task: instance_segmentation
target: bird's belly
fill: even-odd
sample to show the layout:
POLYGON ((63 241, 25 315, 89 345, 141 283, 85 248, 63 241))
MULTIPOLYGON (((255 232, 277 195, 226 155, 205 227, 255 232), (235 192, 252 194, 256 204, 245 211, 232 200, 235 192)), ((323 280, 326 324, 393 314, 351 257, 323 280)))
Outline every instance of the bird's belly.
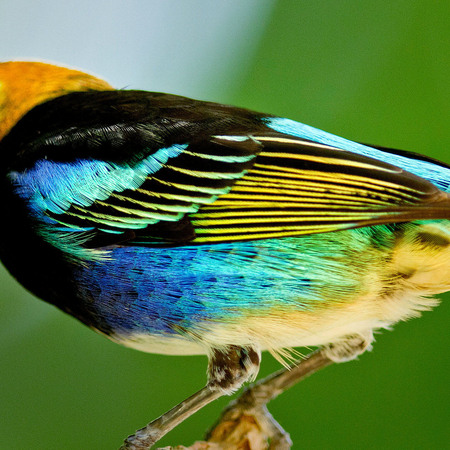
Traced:
POLYGON ((232 344, 242 346, 249 345, 276 353, 281 348, 320 346, 339 341, 347 336, 358 334, 365 335, 376 329, 387 328, 398 321, 420 315, 421 311, 429 310, 440 302, 436 299, 422 296, 417 290, 406 290, 391 296, 381 299, 377 297, 361 297, 345 305, 313 312, 295 311, 280 313, 276 311, 262 315, 252 315, 244 318, 238 323, 220 323, 210 324, 199 340, 192 339, 185 336, 173 335, 158 336, 136 330, 128 334, 109 335, 109 338, 123 345, 145 352, 178 355, 208 354, 209 349, 232 344))
POLYGON ((206 246, 155 249, 126 247, 114 249, 108 261, 81 268, 78 274, 79 295, 89 306, 91 313, 87 323, 117 342, 143 351, 170 354, 201 354, 221 345, 254 345, 270 350, 286 347, 323 345, 352 334, 364 334, 376 328, 386 327, 431 308, 438 301, 425 297, 450 289, 450 221, 402 225, 395 234, 390 227, 383 226, 298 238, 206 246))

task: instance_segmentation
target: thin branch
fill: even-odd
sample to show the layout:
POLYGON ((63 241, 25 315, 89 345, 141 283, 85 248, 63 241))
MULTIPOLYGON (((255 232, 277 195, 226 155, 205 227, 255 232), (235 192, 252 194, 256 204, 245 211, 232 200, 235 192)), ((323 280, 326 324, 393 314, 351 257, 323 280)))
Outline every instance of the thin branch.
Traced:
POLYGON ((298 363, 286 369, 282 369, 261 380, 245 389, 242 395, 237 399, 233 401, 223 410, 218 421, 207 434, 206 441, 197 442, 189 447, 180 446, 172 447, 165 447, 164 450, 221 450, 245 449, 250 450, 287 450, 291 448, 292 443, 288 434, 276 421, 269 412, 266 406, 267 403, 294 385, 320 369, 332 364, 332 360, 327 357, 324 350, 318 350, 308 355, 298 363))

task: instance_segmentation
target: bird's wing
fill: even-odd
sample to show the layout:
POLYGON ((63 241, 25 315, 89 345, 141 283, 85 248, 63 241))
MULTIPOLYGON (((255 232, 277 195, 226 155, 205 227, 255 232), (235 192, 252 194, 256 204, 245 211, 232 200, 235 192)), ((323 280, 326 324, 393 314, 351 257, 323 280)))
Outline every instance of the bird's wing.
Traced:
POLYGON ((10 172, 9 176, 15 187, 16 193, 27 201, 33 214, 41 220, 62 230, 76 232, 97 230, 107 234, 118 235, 131 230, 136 234, 140 229, 152 230, 151 235, 179 242, 190 240, 194 237, 194 231, 186 215, 197 212, 201 206, 214 203, 220 196, 229 192, 233 184, 248 171, 262 145, 249 136, 244 136, 238 141, 212 137, 207 142, 175 144, 161 148, 132 163, 124 162, 120 163, 90 158, 78 158, 67 162, 45 158, 37 160, 29 170, 10 172))
POLYGON ((131 237, 143 245, 160 241, 201 243, 291 236, 420 219, 450 218, 450 197, 427 181, 390 164, 329 146, 292 137, 268 134, 234 136, 218 135, 197 143, 176 144, 159 149, 133 165, 89 159, 80 159, 66 163, 43 159, 36 162, 33 168, 25 172, 11 174, 18 193, 29 201, 33 210, 43 213, 46 220, 68 231, 97 231, 101 233, 91 244, 97 246, 131 237))
POLYGON ((402 169, 379 160, 346 151, 339 148, 286 135, 254 134, 253 138, 264 145, 250 170, 236 181, 229 193, 224 194, 211 204, 202 206, 198 212, 189 215, 196 234, 195 243, 279 237, 335 231, 342 229, 423 219, 450 218, 450 196, 428 181, 402 169))
MULTIPOLYGON (((85 120, 90 126, 60 126, 63 131, 55 132, 56 113, 47 117, 38 108, 16 127, 16 146, 24 129, 29 129, 27 122, 45 121, 51 132, 45 133, 42 126, 27 146, 21 164, 27 168, 12 170, 9 174, 16 193, 27 202, 31 211, 47 229, 90 233, 90 239, 85 245, 100 246, 131 240, 142 245, 153 245, 155 241, 173 243, 203 243, 300 235, 412 220, 450 217, 450 197, 430 182, 391 164, 311 139, 305 139, 267 127, 262 117, 244 110, 188 100, 180 108, 178 97, 147 94, 152 96, 147 102, 159 105, 149 123, 104 123, 96 127, 91 125, 100 114, 92 107, 78 113, 78 122, 85 120)), ((132 96, 133 102, 136 94, 121 94, 121 99, 132 96)), ((43 111, 59 111, 53 107, 43 111)), ((74 123, 70 116, 66 123, 74 123)))

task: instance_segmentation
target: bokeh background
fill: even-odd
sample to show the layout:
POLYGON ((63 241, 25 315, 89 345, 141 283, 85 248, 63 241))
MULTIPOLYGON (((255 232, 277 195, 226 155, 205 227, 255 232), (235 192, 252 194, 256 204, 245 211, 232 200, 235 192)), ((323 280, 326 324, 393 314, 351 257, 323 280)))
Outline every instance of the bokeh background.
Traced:
MULTIPOLYGON (((0 59, 43 59, 81 68, 104 77, 116 86, 169 92, 243 106, 292 118, 354 140, 416 151, 449 162, 450 3, 421 0, 360 1, 180 0, 93 0, 63 1, 1 0, 0 5, 0 59)), ((141 353, 113 344, 52 307, 36 299, 19 286, 2 267, 0 285, 0 449, 117 449, 124 437, 204 385, 207 358, 162 356, 141 353)), ((450 448, 449 339, 450 296, 446 294, 437 310, 378 335, 374 350, 356 362, 335 366, 315 375, 270 404, 272 414, 290 433, 296 449, 437 449, 450 448)), ((228 401, 224 399, 206 408, 167 436, 160 445, 189 444, 200 438, 228 401)), ((262 376, 280 367, 267 353, 263 356, 262 376)))

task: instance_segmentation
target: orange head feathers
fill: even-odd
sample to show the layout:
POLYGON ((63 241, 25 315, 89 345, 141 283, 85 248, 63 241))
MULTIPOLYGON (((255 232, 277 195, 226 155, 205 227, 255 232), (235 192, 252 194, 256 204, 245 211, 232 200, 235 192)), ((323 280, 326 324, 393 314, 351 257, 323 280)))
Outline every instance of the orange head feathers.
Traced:
POLYGON ((37 105, 46 101, 71 92, 94 90, 107 90, 114 89, 106 82, 93 76, 80 71, 41 62, 26 62, 18 61, 0 63, 0 140, 4 137, 23 115, 37 105))

